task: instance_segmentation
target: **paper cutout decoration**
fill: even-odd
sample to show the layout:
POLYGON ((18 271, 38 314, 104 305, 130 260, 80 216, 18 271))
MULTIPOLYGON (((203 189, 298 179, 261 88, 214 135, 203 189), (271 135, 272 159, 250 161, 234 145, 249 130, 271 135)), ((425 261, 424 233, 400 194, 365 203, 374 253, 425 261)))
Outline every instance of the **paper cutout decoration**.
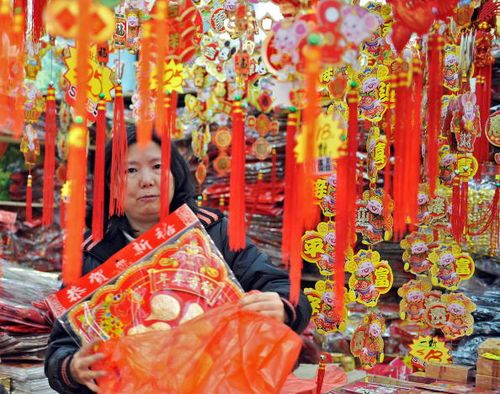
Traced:
POLYGON ((445 51, 443 64, 444 68, 443 73, 444 77, 443 86, 450 91, 455 94, 459 91, 460 87, 460 67, 459 63, 460 55, 460 47, 456 45, 452 44, 448 44, 444 46, 444 51, 445 51))
POLYGON ((369 250, 359 250, 355 256, 351 250, 347 253, 346 260, 346 271, 352 274, 349 280, 350 297, 360 303, 367 306, 372 307, 376 305, 381 294, 387 293, 393 285, 393 275, 392 270, 389 264, 386 260, 380 260, 380 255, 378 252, 369 250))
POLYGON ((335 311, 335 301, 333 292, 334 286, 334 282, 329 280, 320 280, 315 283, 315 288, 305 288, 304 291, 312 307, 312 315, 311 319, 315 326, 318 332, 325 335, 333 332, 344 331, 346 327, 347 309, 346 304, 352 301, 348 295, 347 289, 345 289, 345 306, 342 315, 338 316, 335 311))
POLYGON ((319 202, 320 207, 324 216, 327 217, 335 217, 335 198, 336 178, 336 174, 335 173, 325 178, 318 178, 315 182, 315 197, 319 202))
POLYGON ((398 294, 402 299, 400 302, 400 315, 401 319, 420 323, 424 323, 425 314, 429 306, 439 301, 442 293, 438 291, 432 291, 432 285, 429 281, 423 280, 411 280, 398 289, 398 294))
POLYGON ((458 96, 449 103, 449 110, 452 113, 451 124, 450 128, 455 138, 456 144, 456 148, 459 152, 466 153, 473 153, 476 138, 481 134, 481 122, 479 108, 477 104, 477 99, 475 94, 471 92, 467 92, 458 96))
POLYGON ((410 344, 410 350, 409 354, 411 357, 411 363, 414 369, 420 371, 424 371, 427 363, 450 364, 452 363, 452 358, 449 349, 446 345, 446 342, 442 339, 438 337, 425 336, 421 336, 414 339, 412 344, 410 344))
POLYGON ((363 320, 363 324, 356 329, 352 337, 350 344, 350 349, 353 356, 358 357, 363 368, 367 369, 372 367, 379 362, 383 362, 384 356, 384 343, 382 337, 382 335, 385 329, 385 323, 383 318, 374 313, 369 313, 363 320))
POLYGON ((218 128, 213 137, 213 141, 215 145, 216 145, 220 152, 217 157, 213 162, 214 171, 215 170, 219 176, 224 176, 228 175, 230 169, 230 165, 231 159, 227 152, 231 144, 232 136, 230 131, 228 127, 224 126, 218 128))
POLYGON ((386 151, 386 145, 387 143, 385 135, 381 135, 379 127, 371 127, 366 143, 367 159, 367 166, 366 170, 368 175, 368 178, 371 184, 376 184, 378 177, 378 172, 382 170, 385 166, 387 162, 386 151))
POLYGON ((392 213, 394 205, 392 199, 389 197, 387 206, 384 206, 384 190, 379 188, 373 189, 363 192, 363 200, 359 200, 356 215, 356 231, 362 233, 364 242, 371 245, 379 243, 392 237, 392 232, 393 222, 392 213), (384 213, 385 208, 388 212, 384 213))
POLYGON ((412 273, 416 275, 424 275, 428 273, 433 264, 429 259, 429 255, 435 245, 433 242, 433 235, 422 232, 413 232, 406 236, 400 243, 400 245, 404 250, 402 258, 404 263, 404 270, 412 273))
POLYGON ((496 147, 500 147, 500 111, 496 111, 495 113, 491 114, 487 122, 485 130, 486 135, 489 142, 496 147))
POLYGON ((433 264, 431 270, 432 278, 432 282, 434 286, 442 287, 451 290, 456 290, 462 281, 470 278, 473 274, 475 269, 473 260, 468 253, 462 252, 460 247, 455 244, 441 244, 434 249, 429 255, 429 259, 433 264))
POLYGON ((359 119, 364 119, 373 123, 380 122, 388 107, 389 95, 389 90, 390 86, 387 82, 389 75, 389 68, 384 65, 378 65, 371 67, 366 67, 358 77, 360 81, 360 99, 359 104, 360 112, 359 119))
POLYGON ((317 226, 317 231, 306 231, 302 238, 302 258, 308 262, 315 263, 318 267, 321 275, 327 276, 334 275, 335 239, 336 241, 335 229, 335 223, 330 221, 331 222, 320 222, 317 226))

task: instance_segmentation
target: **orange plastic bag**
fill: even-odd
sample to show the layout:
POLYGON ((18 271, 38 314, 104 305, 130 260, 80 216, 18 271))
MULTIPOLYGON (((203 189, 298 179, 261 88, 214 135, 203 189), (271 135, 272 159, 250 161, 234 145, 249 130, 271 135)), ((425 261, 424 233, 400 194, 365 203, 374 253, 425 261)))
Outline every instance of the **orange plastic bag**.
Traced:
POLYGON ((285 325, 265 316, 249 311, 245 311, 236 303, 224 305, 213 309, 200 316, 169 331, 154 331, 114 339, 102 343, 96 351, 104 353, 105 357, 93 366, 93 370, 104 370, 108 375, 98 381, 101 393, 181 394, 206 393, 255 393, 264 394, 278 393, 297 360, 302 344, 300 337, 285 325))

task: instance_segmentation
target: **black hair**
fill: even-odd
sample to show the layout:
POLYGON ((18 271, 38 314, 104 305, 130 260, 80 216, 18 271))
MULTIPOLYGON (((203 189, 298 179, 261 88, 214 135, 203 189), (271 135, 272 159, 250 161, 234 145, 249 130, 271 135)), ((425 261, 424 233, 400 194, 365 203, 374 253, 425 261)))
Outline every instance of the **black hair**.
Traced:
MULTIPOLYGON (((185 203, 196 213, 197 208, 193 178, 186 161, 180 153, 172 141, 171 148, 171 164, 170 168, 174 179, 174 194, 169 208, 171 213, 185 203)), ((105 149, 105 175, 104 198, 104 220, 103 227, 106 233, 114 234, 118 231, 125 231, 134 236, 134 230, 125 216, 114 215, 109 218, 110 188, 112 152, 112 145, 113 141, 112 139, 107 142, 105 149)), ((135 125, 129 124, 126 129, 127 139, 127 144, 129 147, 137 142, 137 133, 135 125)), ((153 131, 152 141, 161 147, 161 138, 153 131)), ((163 195, 162 198, 168 198, 163 195)))

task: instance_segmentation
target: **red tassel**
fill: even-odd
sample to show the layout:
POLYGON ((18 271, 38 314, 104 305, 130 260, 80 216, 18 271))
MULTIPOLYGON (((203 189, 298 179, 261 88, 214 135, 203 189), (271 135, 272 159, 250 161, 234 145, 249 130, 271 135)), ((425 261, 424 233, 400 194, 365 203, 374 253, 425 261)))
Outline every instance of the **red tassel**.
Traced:
POLYGON ((453 181, 452 198, 452 209, 451 218, 452 234, 455 240, 459 243, 460 235, 459 225, 460 209, 460 183, 459 176, 456 176, 453 181))
POLYGON ((258 211, 259 199, 260 195, 264 192, 265 194, 265 191, 263 187, 263 176, 262 172, 259 171, 253 192, 254 199, 252 202, 252 206, 249 210, 249 215, 247 219, 247 228, 249 229, 252 223, 254 215, 258 211))
POLYGON ((272 157, 271 178, 271 187, 272 201, 274 202, 276 201, 277 187, 277 168, 276 164, 277 160, 277 153, 275 148, 273 148, 272 151, 272 157))
MULTIPOLYGON (((384 171, 384 198, 383 202, 384 208, 384 215, 387 220, 389 213, 389 206, 391 198, 392 192, 392 166, 391 161, 392 127, 392 112, 394 104, 393 95, 394 90, 392 88, 389 95, 390 99, 389 103, 389 107, 385 114, 385 124, 386 146, 385 152, 386 158, 386 163, 384 171)), ((392 79, 390 82, 390 86, 393 86, 394 82, 392 79)))
MULTIPOLYGON (((176 112, 173 108, 172 96, 171 95, 164 97, 165 109, 165 117, 166 121, 165 126, 161 132, 162 144, 161 146, 162 158, 161 196, 170 196, 170 179, 171 157, 171 136, 172 116, 172 112, 176 112)), ((169 215, 169 198, 162 198, 160 209, 160 218, 163 220, 169 215)))
POLYGON ((28 222, 32 222, 32 176, 30 172, 27 178, 26 201, 26 209, 25 214, 27 223, 28 222))
POLYGON ((87 115, 87 95, 89 71, 90 43, 89 29, 91 0, 79 0, 78 21, 78 28, 76 40, 77 48, 77 64, 76 68, 77 82, 77 94, 75 102, 75 123, 68 136, 68 167, 67 178, 70 183, 69 203, 67 208, 65 225, 66 235, 64 247, 62 275, 64 283, 68 285, 75 282, 81 275, 82 265, 82 247, 85 224, 85 204, 86 154, 87 129, 86 125, 87 115))
POLYGON ((426 149, 427 157, 427 167, 429 186, 429 191, 432 198, 434 198, 438 171, 438 150, 439 148, 438 139, 440 132, 441 106, 443 90, 443 65, 442 59, 443 39, 438 33, 434 33, 429 37, 428 68, 428 83, 427 87, 428 95, 428 114, 427 141, 426 149))
POLYGON ((11 81, 11 91, 15 92, 13 114, 13 126, 14 138, 19 139, 23 133, 24 121, 24 110, 25 96, 23 87, 24 79, 24 9, 21 7, 15 7, 14 16, 11 46, 17 47, 17 56, 15 59, 13 64, 11 63, 9 67, 11 71, 15 71, 11 81))
POLYGON ((117 215, 122 216, 124 213, 124 202, 126 190, 126 164, 128 148, 124 112, 124 101, 121 85, 116 85, 115 90, 114 115, 113 120, 113 132, 112 155, 111 171, 110 192, 109 216, 117 215))
POLYGON ((142 26, 142 37, 140 43, 139 66, 137 79, 138 81, 138 93, 140 106, 138 111, 137 132, 137 142, 140 147, 145 147, 151 141, 152 131, 152 121, 149 109, 151 91, 150 90, 151 57, 152 25, 150 21, 146 21, 142 26))
POLYGON ((45 127, 46 131, 45 138, 44 178, 43 201, 43 211, 42 222, 44 226, 50 226, 54 220, 54 186, 55 164, 55 152, 56 130, 56 112, 55 89, 51 86, 47 90, 46 104, 45 127))
MULTIPOLYGON (((303 262, 301 254, 302 252, 302 247, 301 238, 303 234, 304 225, 304 221, 292 216, 288 219, 292 221, 290 231, 290 265, 289 269, 290 283, 290 291, 289 300, 293 305, 297 305, 300 295, 300 285, 303 262)), ((292 215, 300 215, 299 210, 301 206, 301 198, 300 193, 295 192, 292 196, 292 215)), ((295 165, 294 178, 293 184, 297 184, 297 180, 302 180, 304 176, 304 165, 295 165)))
POLYGON ((31 39, 33 43, 38 42, 44 33, 44 27, 43 12, 45 7, 47 3, 47 0, 32 0, 32 17, 33 25, 31 35, 31 39))
MULTIPOLYGON (((490 64, 478 70, 476 77, 477 85, 476 91, 481 119, 481 133, 475 142, 474 149, 474 155, 481 168, 481 164, 489 160, 489 142, 486 136, 486 123, 490 115, 491 99, 492 68, 492 65, 490 64)), ((476 178, 480 179, 482 175, 482 171, 477 171, 476 178)))
POLYGON ((240 101, 236 100, 233 104, 233 115, 232 119, 233 123, 231 158, 230 188, 229 209, 229 224, 228 228, 229 240, 229 245, 231 250, 240 250, 244 248, 246 243, 245 236, 245 142, 245 125, 244 116, 240 101))
POLYGON ((104 210, 104 195, 105 173, 105 155, 106 133, 106 103, 104 99, 100 99, 98 106, 98 110, 96 122, 96 133, 94 171, 93 196, 92 227, 92 238, 93 242, 98 242, 103 239, 104 230, 103 226, 105 213, 104 210))
POLYGON ((294 181, 295 177, 296 162, 294 153, 295 143, 295 137, 297 130, 298 116, 298 112, 289 112, 287 120, 285 157, 285 176, 284 201, 282 235, 282 260, 285 266, 288 267, 290 260, 290 254, 291 246, 290 242, 291 236, 291 230, 295 214, 294 212, 293 197, 297 192, 297 188, 294 181))
MULTIPOLYGON (((358 140, 358 105, 359 99, 357 91, 353 88, 351 88, 347 96, 348 107, 349 109, 348 125, 347 154, 348 160, 347 177, 351 180, 348 184, 346 196, 348 220, 348 228, 349 234, 353 234, 355 230, 356 204, 356 184, 361 181, 357 179, 357 162, 358 140)), ((351 236, 347 239, 350 240, 351 236)))
POLYGON ((468 189, 469 183, 467 179, 462 182, 461 181, 460 204, 460 228, 459 226, 460 234, 460 242, 463 237, 467 227, 468 219, 468 189))

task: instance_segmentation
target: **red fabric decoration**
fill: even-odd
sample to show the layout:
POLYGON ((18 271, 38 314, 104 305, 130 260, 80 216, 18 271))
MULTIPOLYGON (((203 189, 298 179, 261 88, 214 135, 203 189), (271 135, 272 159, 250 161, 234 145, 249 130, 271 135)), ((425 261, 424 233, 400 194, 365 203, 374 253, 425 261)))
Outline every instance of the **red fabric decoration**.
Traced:
POLYGON ((277 168, 276 164, 277 160, 277 153, 275 148, 273 148, 272 151, 272 157, 271 178, 271 182, 272 200, 276 202, 276 197, 277 189, 276 191, 277 179, 277 168))
POLYGON ((124 100, 121 85, 117 85, 115 89, 114 114, 113 119, 113 131, 112 154, 111 170, 110 193, 109 215, 124 215, 124 202, 126 190, 126 163, 128 150, 125 120, 124 115, 124 100))
POLYGON ((451 218, 452 234, 455 239, 458 242, 461 236, 460 233, 460 206, 461 194, 459 177, 457 176, 454 180, 453 184, 452 195, 452 211, 451 218))
POLYGON ((26 209, 25 214, 27 223, 28 222, 32 222, 32 177, 31 173, 30 173, 27 178, 26 200, 26 209))
POLYGON ((295 136, 297 131, 298 117, 298 112, 289 112, 287 120, 285 158, 285 179, 284 202, 283 216, 282 237, 282 260, 286 267, 288 267, 290 260, 290 254, 291 246, 290 242, 291 236, 291 230, 294 218, 294 212, 293 197, 296 193, 297 189, 295 182, 295 176, 296 162, 294 153, 295 143, 295 136))
POLYGON ((54 187, 55 165, 55 159, 56 123, 56 111, 55 90, 53 87, 49 87, 47 91, 46 104, 45 127, 46 131, 45 136, 44 169, 43 202, 43 209, 42 222, 44 226, 48 226, 52 224, 54 220, 54 187))
POLYGON ((229 210, 229 223, 228 227, 229 245, 231 250, 240 250, 244 248, 246 243, 245 236, 245 135, 245 125, 244 116, 240 100, 233 101, 232 116, 232 137, 230 185, 229 210))
MULTIPOLYGON (((388 103, 389 107, 385 114, 385 125, 386 145, 385 154, 387 159, 386 164, 384 171, 384 198, 383 202, 384 208, 384 216, 386 219, 390 212, 388 208, 390 203, 390 198, 393 193, 392 190, 392 169, 391 156, 392 132, 392 122, 393 108, 395 104, 393 101, 393 88, 390 89, 389 96, 390 98, 388 103)), ((395 81, 391 78, 389 86, 392 87, 395 81)))
MULTIPOLYGON (((357 91, 352 87, 347 95, 347 99, 349 110, 348 126, 347 153, 348 161, 347 176, 349 180, 346 197, 348 220, 348 226, 349 235, 354 233, 355 229, 356 205, 356 184, 361 181, 357 179, 357 162, 358 140, 358 105, 359 99, 357 91)), ((348 241, 352 238, 349 236, 348 241)))
POLYGON ((25 97, 23 85, 24 81, 24 28, 25 30, 24 19, 25 8, 21 7, 18 4, 14 9, 14 13, 13 26, 11 38, 11 46, 17 47, 17 56, 9 66, 11 73, 10 79, 11 83, 11 91, 15 91, 13 114, 13 120, 14 120, 12 128, 16 139, 22 136, 24 125, 24 109, 25 97))
POLYGON ((106 103, 104 99, 100 99, 98 106, 98 112, 96 122, 96 133, 94 171, 93 196, 92 227, 92 238, 93 242, 99 242, 103 237, 104 230, 103 226, 105 213, 104 210, 104 195, 105 173, 105 155, 106 133, 106 103))
POLYGON ((170 180, 171 172, 170 174, 171 162, 171 140, 172 130, 175 124, 177 104, 177 93, 174 92, 165 98, 165 119, 166 121, 165 126, 162 132, 162 144, 161 148, 162 154, 162 167, 161 190, 161 195, 165 197, 161 199, 160 216, 162 219, 169 215, 169 198, 166 197, 170 195, 170 180))
POLYGON ((74 125, 70 131, 68 138, 68 167, 67 178, 70 183, 70 193, 69 198, 70 202, 65 213, 66 217, 65 224, 66 235, 64 248, 62 274, 64 283, 69 285, 77 280, 81 275, 82 263, 82 248, 85 219, 85 205, 86 155, 87 127, 86 129, 88 80, 89 74, 90 38, 89 33, 91 0, 79 0, 79 7, 78 30, 76 40, 78 55, 76 70, 77 78, 77 94, 75 104, 75 112, 80 123, 74 125))
POLYGON ((38 42, 44 33, 44 26, 43 13, 44 9, 47 4, 47 0, 32 0, 32 19, 33 23, 31 39, 34 43, 38 42))
POLYGON ((438 140, 440 132, 441 112, 441 103, 443 92, 443 57, 442 53, 444 42, 443 37, 436 32, 431 35, 429 39, 428 65, 428 79, 427 83, 428 107, 428 116, 427 139, 426 149, 427 157, 427 169, 430 195, 434 198, 438 171, 438 151, 439 145, 438 140))

